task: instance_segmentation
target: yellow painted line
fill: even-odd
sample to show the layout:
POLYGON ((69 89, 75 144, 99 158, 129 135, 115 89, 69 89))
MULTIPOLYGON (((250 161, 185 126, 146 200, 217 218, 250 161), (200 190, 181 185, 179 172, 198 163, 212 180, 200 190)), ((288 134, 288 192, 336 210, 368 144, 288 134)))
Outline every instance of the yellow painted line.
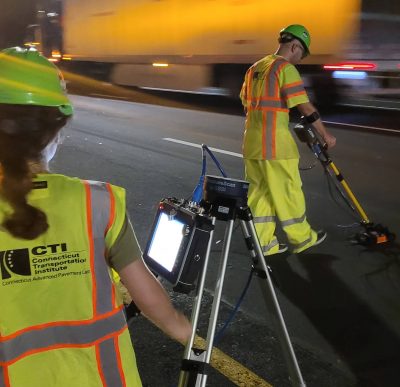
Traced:
MULTIPOLYGON (((211 366, 226 377, 236 385, 242 387, 271 387, 273 386, 235 360, 217 348, 213 347, 211 358, 211 366)), ((201 349, 205 349, 206 345, 206 341, 202 338, 196 335, 195 342, 195 346, 201 349)))

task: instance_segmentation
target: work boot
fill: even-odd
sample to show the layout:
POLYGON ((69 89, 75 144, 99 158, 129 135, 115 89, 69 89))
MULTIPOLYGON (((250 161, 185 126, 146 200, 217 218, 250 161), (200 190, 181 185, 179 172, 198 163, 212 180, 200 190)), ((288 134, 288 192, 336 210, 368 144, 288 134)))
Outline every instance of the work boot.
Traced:
POLYGON ((323 230, 319 230, 318 232, 317 230, 317 238, 315 242, 311 245, 307 247, 300 251, 297 251, 296 254, 301 254, 305 252, 308 252, 308 248, 309 249, 320 244, 325 240, 327 236, 327 232, 323 230))
POLYGON ((280 254, 285 252, 288 251, 288 246, 285 244, 283 244, 279 243, 279 246, 278 251, 272 253, 266 254, 264 254, 264 256, 268 256, 273 255, 280 254))
POLYGON ((278 251, 274 254, 280 254, 286 252, 288 250, 288 246, 287 245, 282 243, 282 245, 280 242, 279 247, 278 251))
POLYGON ((311 246, 316 246, 320 244, 325 240, 327 236, 327 232, 323 230, 319 230, 317 233, 317 239, 315 243, 311 246))

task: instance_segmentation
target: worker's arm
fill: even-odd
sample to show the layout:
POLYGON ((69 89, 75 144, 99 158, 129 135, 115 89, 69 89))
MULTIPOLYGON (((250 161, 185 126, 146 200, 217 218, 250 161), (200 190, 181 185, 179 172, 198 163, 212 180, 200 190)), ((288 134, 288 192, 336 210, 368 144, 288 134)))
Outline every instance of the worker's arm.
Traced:
POLYGON ((186 317, 175 309, 172 304, 168 295, 161 285, 146 266, 142 259, 137 259, 120 270, 119 274, 123 283, 128 290, 134 302, 139 308, 145 316, 167 334, 183 344, 187 342, 190 337, 192 330, 191 324, 186 317))
MULTIPOLYGON (((320 118, 319 118, 313 122, 312 123, 313 126, 317 131, 323 139, 329 148, 331 148, 335 146, 336 142, 336 138, 328 132, 328 131, 320 118)), ((317 110, 313 105, 312 103, 308 102, 304 103, 301 103, 296 106, 300 112, 302 116, 309 116, 315 112, 317 112, 317 110)))

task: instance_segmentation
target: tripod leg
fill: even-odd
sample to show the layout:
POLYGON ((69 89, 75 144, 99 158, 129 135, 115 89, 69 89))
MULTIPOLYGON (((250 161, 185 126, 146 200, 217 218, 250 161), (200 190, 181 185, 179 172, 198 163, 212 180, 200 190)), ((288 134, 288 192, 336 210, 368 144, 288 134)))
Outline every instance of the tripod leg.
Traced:
POLYGON ((292 385, 298 387, 306 387, 297 360, 278 301, 269 272, 256 232, 254 224, 252 220, 242 220, 240 221, 243 234, 251 256, 255 265, 261 264, 261 268, 265 276, 259 276, 261 289, 268 308, 273 318, 274 323, 288 368, 292 385))
POLYGON ((187 387, 198 386, 196 381, 198 372, 202 372, 199 370, 199 366, 204 360, 204 356, 203 351, 197 351, 193 349, 194 342, 200 313, 201 303, 204 291, 206 275, 208 268, 210 253, 213 240, 215 222, 217 218, 213 217, 212 222, 213 229, 210 233, 210 237, 207 248, 203 267, 201 275, 199 279, 196 295, 193 306, 191 318, 191 322, 193 329, 192 334, 185 348, 180 375, 179 378, 178 387, 187 387))
POLYGON ((225 277, 226 269, 231 241, 234 223, 235 219, 227 221, 228 223, 225 234, 223 250, 222 251, 222 259, 220 263, 219 274, 214 291, 214 295, 212 309, 210 317, 210 323, 208 328, 207 339, 207 355, 206 360, 209 364, 211 357, 211 353, 215 334, 215 330, 217 321, 218 313, 221 300, 223 286, 225 277))
MULTIPOLYGON (((205 387, 207 380, 207 369, 211 359, 216 326, 221 298, 227 263, 234 223, 235 219, 231 219, 228 223, 225 233, 224 244, 221 255, 222 257, 219 268, 214 293, 212 308, 210 315, 206 343, 206 347, 204 351, 192 349, 200 308, 201 299, 204 289, 204 285, 211 243, 209 243, 206 260, 205 262, 198 294, 197 295, 193 312, 192 322, 193 326, 193 331, 191 339, 186 348, 178 385, 180 387, 205 387)), ((213 218, 213 225, 215 222, 215 218, 213 218)))

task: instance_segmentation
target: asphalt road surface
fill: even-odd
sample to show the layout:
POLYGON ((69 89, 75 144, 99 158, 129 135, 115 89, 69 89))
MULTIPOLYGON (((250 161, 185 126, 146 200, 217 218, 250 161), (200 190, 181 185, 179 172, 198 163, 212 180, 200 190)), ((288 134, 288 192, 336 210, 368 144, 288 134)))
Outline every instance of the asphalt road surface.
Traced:
MULTIPOLYGON (((290 254, 272 257, 269 261, 278 285, 277 294, 307 387, 385 386, 398 386, 400 351, 400 247, 397 243, 370 249, 349 242, 356 229, 358 217, 344 204, 318 164, 308 170, 316 161, 304 144, 300 144, 302 173, 309 221, 317 229, 324 228, 328 233, 327 241, 301 255, 290 254)), ((240 115, 187 110, 184 102, 175 103, 173 107, 73 96, 76 114, 65 130, 65 139, 51 166, 54 171, 88 179, 109 181, 127 188, 128 209, 141 245, 145 246, 159 199, 166 197, 189 198, 198 180, 201 169, 200 143, 214 148, 214 153, 230 177, 243 179, 243 163, 240 154, 244 118, 240 115)), ((337 138, 337 146, 330 154, 373 222, 387 225, 393 233, 400 234, 400 186, 398 175, 400 135, 394 131, 366 131, 359 128, 336 124, 330 129, 337 138)), ((216 370, 211 370, 208 386, 290 386, 287 369, 257 282, 253 280, 238 313, 217 346, 223 353, 214 361, 216 370)), ((176 386, 183 348, 163 335, 141 316, 129 320, 144 385, 151 387, 176 386)), ((245 286, 251 265, 240 230, 236 226, 229 257, 223 293, 223 303, 217 326, 221 327, 245 286)), ((208 293, 204 300, 199 333, 204 338, 225 226, 223 222, 216 225, 216 236, 206 283, 208 293)), ((190 316, 192 297, 171 292, 174 302, 190 316)), ((210 159, 207 174, 219 174, 210 159)))

